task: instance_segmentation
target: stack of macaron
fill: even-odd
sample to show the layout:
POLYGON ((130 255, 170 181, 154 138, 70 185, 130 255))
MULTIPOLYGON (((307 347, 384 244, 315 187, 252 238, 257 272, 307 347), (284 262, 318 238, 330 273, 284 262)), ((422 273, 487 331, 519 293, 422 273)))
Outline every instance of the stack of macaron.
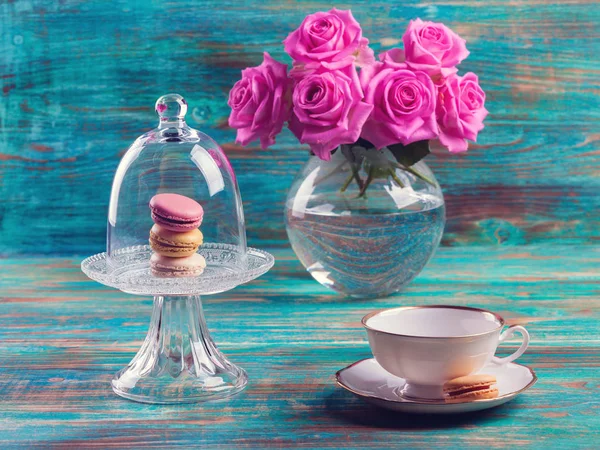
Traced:
POLYGON ((204 213, 202 206, 194 200, 188 197, 172 193, 162 193, 154 196, 149 203, 152 218, 155 224, 150 231, 150 245, 154 252, 150 260, 150 266, 153 274, 160 277, 177 277, 196 276, 202 274, 206 266, 206 262, 203 256, 197 253, 197 249, 203 243, 203 233, 198 229, 202 221, 204 213))

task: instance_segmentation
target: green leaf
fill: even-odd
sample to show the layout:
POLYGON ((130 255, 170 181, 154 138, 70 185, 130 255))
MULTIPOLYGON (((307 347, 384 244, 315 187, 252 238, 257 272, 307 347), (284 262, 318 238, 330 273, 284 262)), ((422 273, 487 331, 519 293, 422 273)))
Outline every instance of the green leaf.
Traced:
POLYGON ((430 153, 428 140, 423 140, 414 142, 405 146, 399 143, 398 144, 388 145, 387 147, 393 155, 397 162, 406 167, 409 167, 415 164, 430 153))

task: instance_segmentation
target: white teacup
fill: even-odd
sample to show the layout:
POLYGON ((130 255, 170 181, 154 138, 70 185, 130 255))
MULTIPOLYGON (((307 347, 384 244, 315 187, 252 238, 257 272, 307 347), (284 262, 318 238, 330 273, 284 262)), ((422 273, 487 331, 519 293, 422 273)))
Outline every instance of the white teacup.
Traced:
POLYGON ((403 307, 373 312, 362 318, 362 324, 366 328, 371 349, 376 361, 387 371, 406 380, 406 384, 402 391, 402 395, 419 398, 438 399, 442 397, 442 385, 448 380, 477 372, 491 361, 498 364, 506 364, 520 357, 525 351, 529 343, 529 333, 521 326, 511 326, 501 334, 505 322, 503 318, 492 312, 475 308, 439 305, 431 306, 403 307), (494 355, 499 344, 512 337, 515 332, 519 332, 524 339, 518 350, 508 357, 498 359, 494 355))

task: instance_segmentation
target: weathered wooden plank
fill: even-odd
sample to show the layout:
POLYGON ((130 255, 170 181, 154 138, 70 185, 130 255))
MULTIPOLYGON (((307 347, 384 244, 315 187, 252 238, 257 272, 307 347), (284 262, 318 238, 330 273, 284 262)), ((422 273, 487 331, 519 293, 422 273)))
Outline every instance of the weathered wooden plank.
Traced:
POLYGON ((387 448, 395 446, 410 448, 488 448, 525 445, 530 448, 593 448, 599 437, 600 304, 598 299, 600 247, 570 245, 566 246, 465 247, 441 248, 435 258, 402 294, 375 300, 346 299, 332 294, 304 273, 290 250, 275 249, 277 262, 270 274, 230 292, 204 298, 207 321, 220 348, 234 361, 249 371, 250 385, 244 393, 225 402, 199 405, 147 406, 122 400, 113 395, 108 384, 113 373, 132 359, 145 335, 151 307, 151 299, 123 294, 87 280, 79 270, 79 257, 0 259, 0 447, 11 448, 19 445, 38 448, 122 448, 126 447, 161 448, 179 446, 213 448, 387 448), (511 323, 525 324, 532 335, 532 347, 520 360, 536 369, 540 381, 534 388, 507 405, 484 413, 442 418, 407 416, 381 411, 359 401, 333 385, 334 371, 370 354, 359 320, 370 310, 398 305, 448 303, 485 307, 499 312, 511 323))
MULTIPOLYGON (((44 2, 36 0, 17 0, 0 4, 0 198, 0 254, 37 253, 93 253, 104 246, 104 226, 111 179, 121 154, 135 137, 153 125, 152 105, 159 95, 174 90, 186 95, 190 103, 190 124, 208 132, 224 145, 238 174, 248 217, 248 232, 255 245, 283 245, 286 239, 281 218, 286 191, 307 155, 286 132, 273 150, 241 149, 233 144, 234 133, 224 126, 227 116, 226 95, 244 66, 257 64, 264 49, 287 61, 280 42, 308 11, 330 8, 329 4, 314 2, 302 4, 271 1, 179 2, 44 2), (23 218, 44 217, 36 221, 23 228, 23 218)), ((461 69, 479 72, 491 113, 479 143, 467 155, 451 156, 439 148, 430 161, 448 197, 448 226, 444 245, 504 243, 515 245, 544 242, 581 244, 599 238, 600 212, 599 141, 600 98, 598 94, 600 6, 594 1, 500 1, 481 3, 468 1, 396 2, 381 1, 337 5, 352 8, 376 50, 396 45, 409 18, 416 17, 445 21, 468 39, 471 54, 461 69)))

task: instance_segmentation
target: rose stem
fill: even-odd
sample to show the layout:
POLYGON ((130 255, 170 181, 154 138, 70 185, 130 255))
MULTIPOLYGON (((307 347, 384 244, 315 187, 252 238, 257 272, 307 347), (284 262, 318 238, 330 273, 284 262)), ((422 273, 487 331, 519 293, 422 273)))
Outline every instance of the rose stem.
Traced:
POLYGON ((411 167, 404 166, 399 164, 396 164, 397 168, 404 170, 413 174, 424 181, 432 185, 433 186, 435 186, 435 183, 430 179, 426 176, 420 173, 411 167))
POLYGON ((398 177, 393 169, 389 169, 389 173, 390 175, 397 184, 402 188, 404 188, 405 187, 401 180, 398 177))
POLYGON ((367 179, 365 183, 362 187, 358 197, 363 197, 365 194, 368 187, 372 181, 374 177, 374 168, 370 166, 367 179))
POLYGON ((360 167, 356 167, 356 166, 353 162, 352 167, 353 174, 352 172, 352 174, 354 177, 359 188, 360 189, 362 189, 363 184, 362 180, 359 175, 359 171, 360 167))
POLYGON ((340 192, 345 192, 349 185, 352 180, 353 180, 354 176, 354 171, 352 171, 347 178, 344 183, 340 190, 340 192))

